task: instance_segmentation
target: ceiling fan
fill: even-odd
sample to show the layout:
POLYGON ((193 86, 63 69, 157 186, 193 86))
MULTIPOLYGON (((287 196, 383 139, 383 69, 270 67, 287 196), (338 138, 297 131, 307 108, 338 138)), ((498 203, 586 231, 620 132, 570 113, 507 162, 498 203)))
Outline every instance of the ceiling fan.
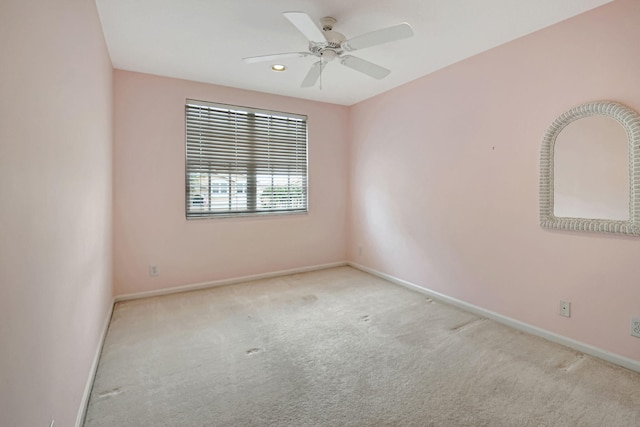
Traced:
POLYGON ((313 56, 320 58, 311 67, 300 87, 310 87, 315 85, 327 63, 337 59, 342 65, 365 74, 376 79, 382 79, 389 74, 390 70, 370 62, 346 53, 410 37, 414 34, 410 24, 404 23, 370 32, 348 39, 342 34, 332 29, 337 20, 331 17, 325 17, 320 20, 322 31, 316 26, 311 18, 305 12, 284 12, 283 14, 309 41, 308 52, 291 52, 243 58, 244 62, 249 63, 313 56))

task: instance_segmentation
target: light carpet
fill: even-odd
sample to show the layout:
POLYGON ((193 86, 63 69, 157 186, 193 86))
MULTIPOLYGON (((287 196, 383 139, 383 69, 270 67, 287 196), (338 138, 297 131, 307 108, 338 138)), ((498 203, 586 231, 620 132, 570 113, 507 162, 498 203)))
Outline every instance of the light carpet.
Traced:
POLYGON ((342 267, 166 296, 123 302, 116 305, 95 379, 85 421, 87 427, 148 426, 640 426, 640 374, 460 310, 349 267, 342 267))

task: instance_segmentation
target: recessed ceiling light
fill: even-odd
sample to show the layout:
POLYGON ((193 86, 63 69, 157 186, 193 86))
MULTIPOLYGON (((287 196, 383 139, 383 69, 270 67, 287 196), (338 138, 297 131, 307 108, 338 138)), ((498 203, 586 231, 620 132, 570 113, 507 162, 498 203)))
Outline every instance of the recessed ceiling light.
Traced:
POLYGON ((272 70, 277 72, 281 72, 286 70, 286 66, 281 64, 275 64, 271 66, 272 70))

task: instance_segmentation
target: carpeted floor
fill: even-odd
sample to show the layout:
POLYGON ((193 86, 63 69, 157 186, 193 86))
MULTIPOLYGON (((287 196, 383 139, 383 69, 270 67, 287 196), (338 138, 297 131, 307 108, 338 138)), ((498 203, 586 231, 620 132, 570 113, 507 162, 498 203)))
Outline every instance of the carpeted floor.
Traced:
POLYGON ((437 426, 640 426, 640 378, 639 374, 459 310, 351 268, 343 267, 193 292, 118 303, 107 336, 88 407, 85 426, 437 426))

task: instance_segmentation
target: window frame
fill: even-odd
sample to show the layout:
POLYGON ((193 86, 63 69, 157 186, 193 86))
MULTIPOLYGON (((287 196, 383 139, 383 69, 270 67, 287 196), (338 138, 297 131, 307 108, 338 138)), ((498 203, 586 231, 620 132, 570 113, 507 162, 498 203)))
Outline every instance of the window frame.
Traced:
MULTIPOLYGON (((244 217, 251 218, 269 216, 292 215, 307 215, 309 211, 309 141, 308 115, 272 110, 206 101, 187 98, 184 105, 184 131, 185 139, 184 143, 185 153, 184 161, 185 167, 185 219, 190 220, 221 218, 233 218, 244 217), (304 208, 274 209, 267 209, 251 211, 226 211, 214 212, 208 211, 200 213, 189 212, 191 187, 190 178, 189 161, 188 126, 188 108, 190 104, 195 106, 219 108, 223 110, 236 111, 249 114, 256 114, 294 119, 298 119, 304 122, 304 151, 305 155, 304 162, 304 171, 302 191, 304 204, 304 208)), ((246 174, 247 182, 241 187, 245 188, 243 192, 249 198, 249 173, 246 174)), ((256 186, 255 199, 259 198, 258 186, 256 186)), ((209 172, 209 180, 213 174, 209 172)), ((228 189, 231 193, 231 185, 228 189)), ((210 193, 212 187, 208 187, 210 193)), ((253 175, 257 178, 259 174, 253 175)))

